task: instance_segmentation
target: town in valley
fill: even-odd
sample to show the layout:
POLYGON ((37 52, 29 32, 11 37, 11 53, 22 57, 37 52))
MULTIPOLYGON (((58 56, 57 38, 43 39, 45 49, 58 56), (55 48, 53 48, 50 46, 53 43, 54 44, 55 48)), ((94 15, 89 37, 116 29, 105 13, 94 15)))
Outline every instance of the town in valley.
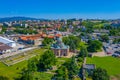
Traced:
MULTIPOLYGON (((3 69, 15 67, 13 69, 6 71, 6 76, 11 79, 21 78, 19 79, 22 80, 27 80, 23 78, 25 78, 32 80, 36 79, 39 80, 46 80, 50 79, 61 80, 67 80, 71 79, 80 80, 92 80, 92 76, 95 72, 96 70, 96 74, 98 69, 99 76, 104 70, 106 74, 102 75, 107 77, 103 80, 108 80, 109 78, 113 78, 117 79, 116 75, 120 76, 119 75, 120 70, 116 71, 115 67, 117 68, 117 66, 115 66, 113 66, 118 64, 118 68, 120 67, 119 65, 120 51, 120 21, 119 19, 113 20, 91 19, 85 19, 87 20, 72 18, 74 19, 63 19, 59 20, 59 19, 54 20, 44 19, 35 19, 23 17, 11 17, 10 21, 2 21, 5 19, 1 19, 0 28, 0 57, 1 65, 5 66, 3 69), (12 70, 16 70, 11 73, 18 75, 16 76, 12 74, 8 72, 12 70), (115 62, 113 63, 110 61, 115 60, 115 62), (18 18, 21 20, 14 20, 18 18), (29 69, 30 67, 31 71, 29 73, 29 69), (99 73, 99 70, 101 70, 101 73, 99 73), (24 72, 28 70, 28 73, 24 72), (16 73, 19 72, 21 72, 21 74, 16 73), (112 72, 111 68, 112 70, 113 68, 113 74, 112 72), (97 62, 97 61, 101 61, 102 62, 97 62), (30 75, 30 74, 34 74, 35 75, 30 75), (23 64, 20 66, 18 65, 23 64), (24 74, 22 74, 23 71, 24 74)), ((6 20, 9 20, 9 18, 6 18, 6 20)), ((2 70, 1 67, 0 65, 0 70, 2 70)))
POLYGON ((0 0, 0 58, 0 80, 120 80, 120 0, 0 0))

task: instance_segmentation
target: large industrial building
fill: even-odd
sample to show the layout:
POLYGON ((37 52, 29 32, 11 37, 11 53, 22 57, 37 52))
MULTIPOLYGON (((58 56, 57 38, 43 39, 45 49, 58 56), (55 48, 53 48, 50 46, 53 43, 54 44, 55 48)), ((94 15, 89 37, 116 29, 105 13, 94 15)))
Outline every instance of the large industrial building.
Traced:
POLYGON ((0 42, 0 54, 2 54, 6 53, 11 52, 12 49, 13 48, 5 44, 0 42))
POLYGON ((5 44, 11 47, 16 47, 16 42, 8 39, 0 36, 0 42, 5 44))

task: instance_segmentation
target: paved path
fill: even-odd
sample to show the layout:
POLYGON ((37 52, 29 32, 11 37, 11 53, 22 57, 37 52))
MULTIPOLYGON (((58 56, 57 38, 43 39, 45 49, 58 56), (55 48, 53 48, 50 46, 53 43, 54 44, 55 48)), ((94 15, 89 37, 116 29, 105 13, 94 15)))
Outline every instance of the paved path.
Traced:
POLYGON ((99 52, 89 53, 92 54, 93 56, 104 57, 108 55, 106 53, 103 48, 101 52, 99 52))
POLYGON ((86 58, 85 56, 83 64, 82 67, 83 65, 82 72, 82 80, 86 80, 86 76, 84 75, 86 74, 85 71, 86 73, 85 68, 86 62, 86 58))
POLYGON ((48 71, 50 72, 45 72, 51 74, 57 74, 53 72, 48 71))

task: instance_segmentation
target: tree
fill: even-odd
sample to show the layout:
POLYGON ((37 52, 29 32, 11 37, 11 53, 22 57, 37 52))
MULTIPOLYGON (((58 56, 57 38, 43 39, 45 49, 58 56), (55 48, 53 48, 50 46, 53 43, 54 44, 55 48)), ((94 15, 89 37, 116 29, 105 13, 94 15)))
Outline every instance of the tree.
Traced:
POLYGON ((9 78, 5 76, 0 76, 0 80, 9 80, 9 78))
POLYGON ((88 48, 87 48, 89 52, 98 52, 96 51, 101 50, 102 46, 102 42, 98 41, 99 40, 96 40, 92 41, 88 41, 88 48))
POLYGON ((80 35, 81 36, 85 36, 86 35, 83 31, 80 35))
POLYGON ((66 67, 65 70, 65 75, 64 76, 65 80, 69 80, 68 71, 66 67))
POLYGON ((20 79, 21 80, 33 80, 34 76, 34 72, 38 71, 37 70, 37 67, 35 61, 33 60, 29 60, 28 63, 27 68, 23 68, 22 71, 21 75, 22 73, 22 75, 20 79))
POLYGON ((93 27, 95 23, 88 21, 83 21, 82 24, 84 26, 87 28, 86 33, 89 33, 93 32, 93 27))
POLYGON ((71 43, 70 46, 70 50, 74 50, 73 51, 76 49, 75 45, 73 41, 69 42, 71 43))
POLYGON ((64 44, 69 45, 70 46, 70 50, 74 50, 80 47, 79 45, 80 43, 80 38, 79 38, 75 36, 69 35, 71 36, 65 37, 63 37, 63 40, 64 44))
POLYGON ((39 65, 38 63, 40 70, 44 70, 52 68, 52 64, 53 66, 56 62, 56 58, 53 52, 54 51, 49 50, 45 52, 42 56, 39 61, 39 65))
POLYGON ((116 37, 113 41, 113 43, 120 43, 120 39, 116 39, 116 37))
POLYGON ((28 61, 28 67, 27 65, 28 69, 29 72, 33 72, 37 71, 37 67, 35 61, 31 60, 28 61))
POLYGON ((109 80, 109 77, 106 70, 104 69, 98 68, 93 71, 92 79, 95 80, 109 80))
POLYGON ((62 40, 64 43, 64 44, 69 45, 70 40, 69 37, 63 37, 62 40))
POLYGON ((113 27, 111 25, 107 24, 108 25, 104 26, 104 29, 109 30, 111 30, 113 27))
POLYGON ((20 80, 33 80, 33 76, 31 72, 27 69, 23 68, 21 73, 22 77, 21 75, 20 80))
POLYGON ((84 59, 82 57, 78 57, 77 61, 79 62, 83 62, 84 59))
POLYGON ((7 30, 8 29, 4 26, 2 26, 2 32, 1 30, 0 34, 4 34, 7 30))
POLYGON ((53 39, 47 38, 48 37, 44 38, 44 39, 42 43, 44 45, 48 45, 53 42, 53 39))
POLYGON ((65 32, 66 30, 67 32, 67 27, 60 27, 59 31, 65 32))
POLYGON ((112 36, 119 36, 120 34, 119 35, 119 30, 117 29, 114 29, 110 30, 110 31, 109 35, 112 36))
POLYGON ((58 74, 55 75, 55 79, 58 80, 69 80, 68 73, 68 71, 66 67, 65 66, 61 66, 56 72, 58 74))
POLYGON ((78 74, 79 70, 78 65, 74 56, 70 59, 70 60, 66 62, 60 67, 58 69, 56 72, 57 74, 54 76, 55 80, 71 80, 72 79, 78 74))
POLYGON ((78 74, 79 70, 77 63, 74 56, 70 59, 70 61, 64 63, 57 71, 56 80, 66 80, 73 79, 75 75, 76 76, 78 74))
POLYGON ((65 63, 65 64, 69 72, 69 74, 68 72, 69 78, 73 78, 74 76, 78 74, 79 70, 77 63, 74 56, 73 56, 70 61, 71 62, 65 63))
POLYGON ((109 38, 108 35, 101 35, 101 40, 105 42, 108 42, 109 38))
POLYGON ((88 52, 86 47, 81 47, 80 54, 79 52, 79 57, 82 57, 83 58, 88 56, 88 52))
POLYGON ((18 29, 14 30, 14 32, 22 34, 34 34, 32 33, 36 34, 39 33, 35 30, 27 29, 16 28, 18 29))

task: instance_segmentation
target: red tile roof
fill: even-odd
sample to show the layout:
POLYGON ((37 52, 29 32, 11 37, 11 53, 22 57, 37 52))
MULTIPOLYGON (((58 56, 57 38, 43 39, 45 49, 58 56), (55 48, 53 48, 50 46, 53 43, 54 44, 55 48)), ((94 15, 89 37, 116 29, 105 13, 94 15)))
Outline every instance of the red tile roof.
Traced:
POLYGON ((35 40, 42 37, 45 38, 46 37, 50 38, 59 37, 62 35, 60 34, 53 35, 41 34, 35 34, 37 35, 33 35, 25 36, 27 35, 20 36, 20 39, 27 41, 28 40, 35 40))

